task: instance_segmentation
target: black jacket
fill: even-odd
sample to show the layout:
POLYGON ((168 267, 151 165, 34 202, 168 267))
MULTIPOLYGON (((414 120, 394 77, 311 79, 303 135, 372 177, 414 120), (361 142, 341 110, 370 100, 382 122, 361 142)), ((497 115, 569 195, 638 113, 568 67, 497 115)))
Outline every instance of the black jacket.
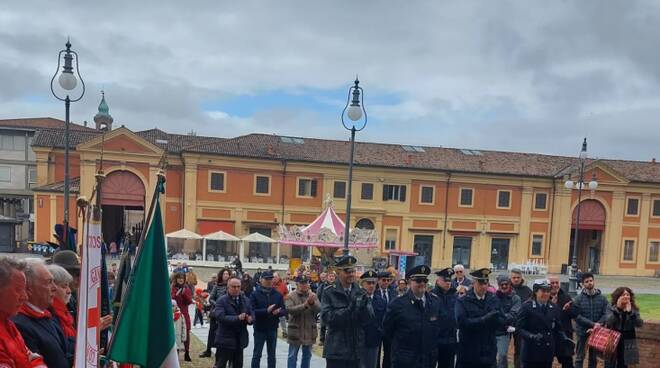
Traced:
POLYGON ((365 347, 378 347, 382 343, 383 335, 383 321, 387 306, 386 302, 382 297, 375 293, 374 296, 369 300, 374 311, 374 316, 365 323, 363 327, 365 338, 365 347))
POLYGON ((412 292, 408 291, 405 295, 397 298, 388 306, 383 325, 385 334, 391 337, 391 350, 392 368, 405 368, 409 367, 430 368, 435 368, 438 350, 438 339, 441 327, 441 315, 439 298, 434 294, 426 292, 424 303, 417 301, 412 292))
POLYGON ((455 315, 455 306, 457 297, 455 288, 451 288, 446 291, 441 288, 436 286, 432 291, 438 298, 440 305, 440 331, 438 341, 438 345, 453 344, 457 343, 456 334, 457 325, 455 315))
POLYGON ((558 346, 557 344, 567 340, 561 329, 560 318, 560 309, 554 304, 550 302, 544 308, 534 300, 530 299, 523 304, 518 317, 517 332, 523 339, 521 355, 521 361, 527 363, 536 363, 551 362, 556 354, 558 346))
POLYGON ((558 307, 560 315, 560 322, 562 329, 566 334, 568 336, 572 336, 573 330, 572 317, 570 309, 565 311, 563 309, 566 304, 572 301, 572 299, 563 289, 559 289, 557 296, 556 306, 558 307))
MULTIPOLYGON (((42 355, 46 364, 50 368, 70 368, 73 364, 73 355, 75 347, 69 344, 57 320, 52 317, 44 317, 40 318, 20 313, 15 316, 12 319, 24 340, 27 347, 33 352, 42 355)), ((22 308, 30 308, 25 306, 22 308)))
POLYGON ((526 285, 524 280, 522 280, 521 284, 517 286, 512 285, 513 290, 515 294, 519 296, 521 303, 523 303, 530 299, 533 293, 531 289, 526 285))
POLYGON ((279 318, 286 315, 286 311, 282 294, 273 288, 268 289, 261 287, 257 287, 250 296, 250 301, 256 317, 254 324, 254 330, 267 331, 277 330, 279 325, 279 318), (280 311, 278 315, 274 315, 266 309, 271 305, 275 305, 274 309, 280 308, 280 311))
POLYGON ((504 318, 502 327, 495 334, 499 336, 506 334, 506 326, 515 326, 518 314, 521 308, 522 304, 520 298, 515 293, 505 294, 497 290, 495 296, 499 299, 500 305, 504 314, 504 318))
POLYGON ((599 289, 595 289, 594 294, 590 295, 587 290, 583 288, 581 293, 576 297, 572 305, 571 312, 575 318, 577 331, 577 336, 585 336, 587 330, 592 328, 596 322, 602 324, 605 322, 607 310, 609 305, 607 298, 603 295, 599 289))
POLYGON ((218 324, 218 328, 216 329, 215 346, 222 349, 233 350, 241 350, 248 346, 249 338, 247 329, 248 321, 246 320, 242 321, 237 318, 242 312, 252 316, 253 322, 255 317, 249 301, 242 293, 240 296, 240 303, 237 305, 234 299, 226 294, 216 302, 212 313, 218 324))
POLYGON ((325 288, 322 301, 321 317, 326 327, 326 334, 323 357, 328 359, 349 360, 354 361, 359 360, 359 351, 364 345, 364 335, 363 326, 375 316, 372 306, 368 302, 365 292, 354 282, 349 293, 345 292, 338 280, 336 283, 325 288))
POLYGON ((459 361, 463 363, 490 365, 494 365, 496 361, 496 331, 502 327, 505 318, 500 306, 499 301, 492 293, 487 292, 483 300, 479 300, 472 289, 471 290, 462 298, 457 299, 455 313, 459 331, 459 340, 457 352, 459 361))

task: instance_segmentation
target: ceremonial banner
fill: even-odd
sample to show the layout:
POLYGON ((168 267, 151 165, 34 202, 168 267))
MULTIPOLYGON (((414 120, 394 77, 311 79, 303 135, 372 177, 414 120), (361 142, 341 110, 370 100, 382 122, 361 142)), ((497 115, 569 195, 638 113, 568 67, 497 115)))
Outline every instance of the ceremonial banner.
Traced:
POLYGON ((179 364, 176 347, 165 239, 164 231, 159 201, 156 196, 151 222, 148 226, 147 234, 140 246, 129 281, 129 286, 123 298, 119 316, 109 349, 109 358, 115 362, 135 364, 145 368, 178 368, 179 364))
POLYGON ((78 303, 77 329, 75 353, 75 367, 97 367, 99 356, 99 333, 101 294, 101 254, 102 236, 101 223, 90 219, 85 223, 81 262, 81 274, 78 303))

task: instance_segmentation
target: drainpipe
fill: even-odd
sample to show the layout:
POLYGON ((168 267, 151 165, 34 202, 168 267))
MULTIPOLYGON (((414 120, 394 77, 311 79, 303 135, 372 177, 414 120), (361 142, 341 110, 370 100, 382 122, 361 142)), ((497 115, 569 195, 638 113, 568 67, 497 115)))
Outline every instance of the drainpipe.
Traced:
POLYGON ((549 228, 548 243, 548 248, 547 252, 548 256, 548 260, 549 262, 549 257, 552 244, 553 224, 554 222, 554 216, 553 218, 554 212, 555 201, 556 189, 556 178, 553 177, 552 182, 552 191, 551 206, 549 218, 550 224, 549 228))
POLYGON ((282 172, 282 179, 283 179, 281 195, 281 213, 280 224, 285 225, 284 221, 285 211, 285 196, 286 182, 287 160, 282 160, 283 167, 282 172))
POLYGON ((448 201, 449 203, 448 197, 449 187, 451 178, 451 174, 449 171, 447 174, 445 197, 444 219, 443 236, 442 251, 444 255, 448 228, 447 230, 448 218, 448 201))

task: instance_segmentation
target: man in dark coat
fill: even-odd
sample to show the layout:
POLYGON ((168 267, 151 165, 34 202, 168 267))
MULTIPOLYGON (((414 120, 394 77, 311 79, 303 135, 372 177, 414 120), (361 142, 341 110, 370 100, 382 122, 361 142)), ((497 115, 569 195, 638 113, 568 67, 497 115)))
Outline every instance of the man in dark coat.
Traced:
POLYGON ((452 282, 451 286, 455 289, 462 285, 469 289, 472 284, 472 280, 465 276, 465 270, 464 265, 458 264, 453 267, 454 273, 454 278, 452 282))
POLYGON ((456 290, 451 286, 452 276, 454 272, 452 268, 448 267, 438 271, 435 273, 438 277, 436 281, 436 285, 432 292, 438 297, 440 305, 440 318, 439 316, 440 331, 438 341, 438 359, 437 368, 443 368, 454 367, 456 351, 456 321, 455 316, 456 290))
POLYGON ((497 368, 508 368, 508 353, 510 341, 510 335, 515 329, 515 325, 518 313, 521 307, 521 303, 520 299, 512 290, 510 277, 506 274, 502 274, 497 276, 498 289, 495 294, 498 299, 505 318, 503 326, 496 331, 497 347, 497 368))
POLYGON ((609 304, 606 297, 602 294, 600 290, 595 288, 594 275, 588 272, 584 272, 581 276, 581 281, 583 288, 580 294, 577 295, 572 305, 571 312, 575 319, 577 332, 577 338, 575 364, 575 368, 582 368, 585 355, 589 350, 588 368, 595 368, 597 363, 596 359, 597 354, 588 347, 587 343, 589 335, 588 331, 604 323, 606 319, 606 315, 609 304))
POLYGON ((440 303, 437 296, 427 291, 428 276, 431 269, 425 265, 420 265, 410 269, 406 275, 410 282, 410 288, 406 294, 395 299, 388 307, 383 324, 385 334, 391 336, 392 346, 392 368, 405 368, 409 367, 424 368, 436 368, 438 339, 440 331, 440 303))
POLYGON ((241 280, 232 277, 227 284, 227 294, 218 299, 212 312, 217 321, 218 325, 215 338, 215 346, 219 346, 216 353, 216 368, 225 368, 228 362, 232 363, 232 367, 243 367, 243 350, 248 346, 249 338, 247 329, 247 325, 253 323, 255 317, 249 301, 245 296, 241 294, 241 280))
POLYGON ((48 310, 52 302, 56 288, 53 277, 42 261, 35 259, 27 260, 25 272, 28 300, 19 310, 18 314, 12 318, 26 345, 31 352, 41 355, 49 368, 70 368, 73 364, 74 345, 68 342, 58 322, 48 310))
POLYGON ((474 280, 472 287, 464 297, 457 299, 455 313, 459 331, 458 362, 461 368, 492 368, 496 362, 496 331, 502 327, 504 318, 498 299, 491 293, 487 291, 491 270, 487 268, 481 268, 470 273, 474 280))
MULTIPOLYGON (((522 270, 518 268, 513 268, 510 272, 510 276, 514 293, 519 296, 522 304, 532 296, 532 290, 526 285, 522 274, 522 270)), ((514 368, 521 368, 520 357, 520 352, 522 348, 521 343, 521 338, 519 334, 514 334, 514 368)))
POLYGON ((550 293, 551 287, 549 282, 544 279, 538 279, 534 281, 532 297, 523 304, 518 317, 516 333, 522 337, 523 341, 521 355, 521 361, 524 367, 551 368, 558 344, 564 344, 568 339, 563 332, 559 320, 560 316, 558 307, 550 301, 550 293))
POLYGON ((355 282, 355 265, 357 261, 355 257, 348 255, 343 255, 335 260, 334 266, 338 271, 338 279, 336 283, 327 287, 323 292, 321 315, 322 320, 325 324, 327 331, 323 353, 327 368, 359 368, 359 353, 364 344, 364 332, 361 324, 371 320, 374 316, 374 311, 365 293, 355 282))
MULTIPOLYGON (((323 293, 325 289, 332 285, 336 282, 336 272, 332 270, 327 273, 326 280, 319 285, 318 292, 318 299, 322 302, 323 293)), ((320 341, 319 345, 322 347, 325 341, 326 332, 326 328, 325 324, 322 319, 320 322, 319 342, 320 341)))
MULTIPOLYGON (((559 310, 561 329, 567 337, 572 338, 573 336, 573 332, 572 317, 570 311, 572 303, 572 299, 560 286, 560 279, 556 276, 550 276, 548 279, 551 286, 551 302, 556 305, 559 310)), ((567 346, 558 343, 557 346, 559 347, 556 351, 556 356, 558 361, 562 366, 562 368, 573 368, 573 358, 574 350, 569 348, 564 348, 567 346)))
POLYGON ((259 368, 264 345, 264 342, 267 346, 267 354, 268 368, 275 368, 276 362, 276 355, 277 332, 279 325, 279 319, 286 315, 283 295, 273 288, 273 280, 274 276, 271 271, 266 271, 262 273, 260 286, 251 294, 250 300, 256 319, 254 323, 254 348, 251 366, 254 368, 259 368))
MULTIPOLYGON (((383 305, 386 307, 392 300, 396 298, 396 294, 395 290, 391 288, 392 282, 392 274, 387 271, 382 271, 377 273, 378 279, 378 286, 374 294, 374 299, 378 300, 378 307, 383 305)), ((383 362, 382 366, 385 368, 389 368, 391 365, 391 341, 389 336, 383 336, 381 347, 379 347, 378 355, 379 359, 377 361, 376 367, 381 367, 380 361, 381 351, 383 352, 383 362)), ((383 309, 380 315, 380 319, 381 325, 386 311, 383 309)))
POLYGON ((365 337, 365 342, 360 354, 360 368, 376 368, 377 364, 380 359, 379 352, 383 336, 382 327, 382 322, 387 306, 385 299, 378 299, 375 294, 377 276, 376 272, 372 270, 368 270, 360 276, 360 283, 374 311, 374 316, 363 324, 363 328, 365 337))

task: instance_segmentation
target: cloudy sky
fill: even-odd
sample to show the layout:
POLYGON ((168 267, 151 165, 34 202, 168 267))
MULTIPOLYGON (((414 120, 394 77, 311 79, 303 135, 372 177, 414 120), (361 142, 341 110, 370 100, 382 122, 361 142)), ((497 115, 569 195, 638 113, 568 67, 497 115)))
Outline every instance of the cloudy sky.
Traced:
POLYGON ((229 137, 252 132, 345 139, 349 136, 339 122, 347 91, 357 73, 364 88, 369 124, 357 139, 369 141, 577 155, 582 137, 588 136, 592 157, 647 160, 660 155, 660 3, 651 1, 397 1, 104 1, 60 1, 4 1, 0 6, 0 118, 49 116, 63 118, 65 109, 50 94, 49 83, 57 65, 57 53, 69 37, 80 57, 80 70, 88 89, 82 101, 72 105, 73 121, 92 121, 103 88, 115 122, 136 130, 158 127, 171 132, 229 137))

